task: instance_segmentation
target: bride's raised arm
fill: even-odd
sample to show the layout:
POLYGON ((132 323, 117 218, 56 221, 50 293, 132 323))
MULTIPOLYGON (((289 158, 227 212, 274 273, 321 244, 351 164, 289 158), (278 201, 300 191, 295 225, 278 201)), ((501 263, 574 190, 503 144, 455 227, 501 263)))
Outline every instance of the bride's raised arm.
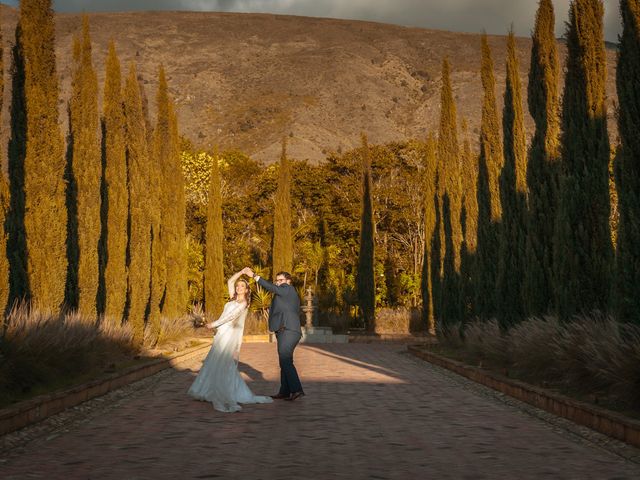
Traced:
POLYGON ((234 298, 233 297, 235 293, 235 283, 240 276, 242 275, 243 271, 239 271, 230 277, 227 284, 228 286, 228 291, 230 298, 234 298))

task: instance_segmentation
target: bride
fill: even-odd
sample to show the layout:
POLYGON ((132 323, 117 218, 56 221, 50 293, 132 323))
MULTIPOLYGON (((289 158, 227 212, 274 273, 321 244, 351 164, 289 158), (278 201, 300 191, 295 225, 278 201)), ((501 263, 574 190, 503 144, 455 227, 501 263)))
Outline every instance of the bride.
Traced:
POLYGON ((244 324, 251 298, 251 294, 248 282, 240 277, 243 272, 237 272, 228 281, 228 289, 231 300, 227 302, 219 319, 206 325, 208 329, 218 328, 211 347, 195 380, 189 389, 188 394, 196 399, 211 402, 216 410, 223 412, 235 412, 241 410, 240 404, 259 403, 269 403, 273 401, 269 396, 255 396, 240 375, 237 367, 244 328, 244 324))

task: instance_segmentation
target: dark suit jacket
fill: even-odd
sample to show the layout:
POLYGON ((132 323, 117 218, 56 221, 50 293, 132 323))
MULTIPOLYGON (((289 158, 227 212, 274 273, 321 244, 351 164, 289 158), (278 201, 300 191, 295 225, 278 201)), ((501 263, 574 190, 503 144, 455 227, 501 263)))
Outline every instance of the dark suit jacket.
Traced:
POLYGON ((269 311, 269 330, 273 332, 278 331, 281 327, 301 333, 300 312, 300 299, 294 287, 285 283, 277 286, 259 277, 257 284, 274 295, 272 301, 269 311))

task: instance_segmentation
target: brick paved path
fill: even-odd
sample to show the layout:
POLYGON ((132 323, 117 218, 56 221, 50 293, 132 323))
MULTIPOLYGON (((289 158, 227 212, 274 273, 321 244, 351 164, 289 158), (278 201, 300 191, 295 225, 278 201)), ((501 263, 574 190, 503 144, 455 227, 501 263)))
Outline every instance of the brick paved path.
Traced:
MULTIPOLYGON (((296 350, 296 361, 308 396, 294 403, 280 401, 269 405, 247 405, 241 413, 225 414, 214 411, 209 404, 189 399, 185 394, 201 362, 194 361, 182 370, 166 371, 130 387, 132 393, 108 405, 103 401, 81 413, 85 418, 0 453, 0 478, 162 479, 167 478, 230 478, 257 479, 296 478, 399 479, 548 479, 640 479, 640 465, 601 446, 536 417, 521 408, 454 375, 409 356, 402 345, 346 344, 321 346, 305 345, 296 350)), ((276 392, 278 373, 274 344, 244 344, 241 356, 241 367, 255 393, 268 394, 276 392)))

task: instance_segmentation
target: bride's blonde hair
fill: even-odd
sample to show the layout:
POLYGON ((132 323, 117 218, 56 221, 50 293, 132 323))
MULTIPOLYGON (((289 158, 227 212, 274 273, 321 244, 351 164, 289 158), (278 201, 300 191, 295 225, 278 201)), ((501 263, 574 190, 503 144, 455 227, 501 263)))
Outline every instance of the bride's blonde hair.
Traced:
POLYGON ((245 300, 248 309, 250 305, 252 297, 252 293, 248 281, 242 278, 235 281, 234 286, 234 293, 232 299, 233 301, 237 300, 237 294, 236 289, 235 289, 239 282, 240 283, 244 283, 246 287, 245 300))

